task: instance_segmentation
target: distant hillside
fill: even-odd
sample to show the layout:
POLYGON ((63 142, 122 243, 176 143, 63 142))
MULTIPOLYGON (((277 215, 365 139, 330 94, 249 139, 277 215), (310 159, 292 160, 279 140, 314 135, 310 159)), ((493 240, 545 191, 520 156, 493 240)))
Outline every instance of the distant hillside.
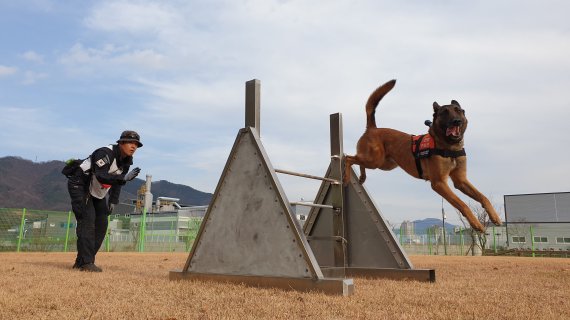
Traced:
MULTIPOLYGON (((415 220, 414 223, 414 230, 415 234, 427 234, 427 229, 428 229, 435 225, 436 226, 441 227, 442 225, 442 221, 441 219, 433 218, 428 218, 420 220, 415 220)), ((445 229, 450 232, 452 232, 455 226, 446 222, 445 225, 445 229)))
MULTIPOLYGON (((17 157, 2 157, 0 161, 0 208, 20 208, 65 211, 70 210, 69 197, 67 190, 67 179, 60 173, 65 164, 61 161, 35 162, 17 157)), ((179 198, 181 204, 190 205, 208 205, 213 194, 199 191, 184 185, 171 183, 164 180, 152 182, 151 191, 155 198, 161 196, 179 198)), ((137 191, 145 181, 137 178, 125 185, 122 189, 120 202, 128 202, 136 197, 137 191)))

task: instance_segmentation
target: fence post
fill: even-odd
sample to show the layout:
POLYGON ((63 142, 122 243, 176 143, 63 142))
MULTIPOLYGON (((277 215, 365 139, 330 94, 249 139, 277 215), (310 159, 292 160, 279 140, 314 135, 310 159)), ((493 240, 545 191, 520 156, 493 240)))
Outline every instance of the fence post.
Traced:
POLYGON ((171 223, 171 232, 169 244, 169 252, 172 252, 172 245, 174 238, 175 234, 174 233, 174 219, 178 220, 178 213, 174 218, 171 223))
POLYGON ((431 234, 429 227, 428 229, 428 233, 427 237, 428 241, 429 255, 432 255, 432 251, 431 234))
POLYGON ((26 208, 24 208, 23 211, 21 219, 20 226, 19 235, 17 245, 17 252, 20 252, 21 242, 22 239, 24 234, 25 220, 26 208))
POLYGON ((110 234, 109 230, 110 218, 110 213, 107 217, 107 228, 106 233, 105 244, 106 252, 109 252, 110 248, 110 234))
POLYGON ((460 227, 460 240, 461 256, 465 255, 464 254, 464 241, 463 232, 463 228, 460 227))
POLYGON ((69 233, 70 225, 71 215, 71 211, 68 211, 68 215, 66 229, 66 233, 64 247, 64 252, 67 252, 68 250, 68 245, 69 233))
POLYGON ((141 219, 140 233, 139 240, 139 252, 144 252, 145 237, 146 229, 146 215, 147 211, 146 206, 143 210, 143 213, 141 219))
POLYGON ((494 253, 497 254, 496 237, 495 226, 492 226, 493 237, 493 241, 494 253))
POLYGON ((532 253, 532 257, 535 257, 535 245, 533 233, 533 228, 531 224, 530 229, 531 245, 532 253))

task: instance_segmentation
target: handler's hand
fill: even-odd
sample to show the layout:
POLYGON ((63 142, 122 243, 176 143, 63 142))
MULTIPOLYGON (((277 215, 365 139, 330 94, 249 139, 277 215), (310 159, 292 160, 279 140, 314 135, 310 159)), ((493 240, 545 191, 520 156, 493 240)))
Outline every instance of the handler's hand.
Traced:
POLYGON ((134 179, 139 173, 141 169, 137 167, 136 167, 126 174, 124 178, 124 181, 130 181, 134 179))

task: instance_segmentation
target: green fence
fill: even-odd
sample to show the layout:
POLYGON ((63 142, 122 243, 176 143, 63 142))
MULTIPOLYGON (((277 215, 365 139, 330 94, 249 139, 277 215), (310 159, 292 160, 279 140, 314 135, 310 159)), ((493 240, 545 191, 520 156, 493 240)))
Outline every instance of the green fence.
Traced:
MULTIPOLYGON (((396 234, 401 246, 409 255, 476 255, 485 254, 498 255, 502 254, 540 256, 559 256, 568 257, 570 253, 570 224, 512 224, 507 231, 504 227, 489 227, 485 235, 483 249, 479 240, 463 229, 442 235, 441 230, 434 229, 423 235, 406 235, 396 234)), ((176 212, 143 214, 134 214, 110 215, 108 229, 101 251, 140 252, 187 252, 191 249, 203 218, 178 216, 176 212)), ((0 208, 0 251, 19 252, 25 251, 58 252, 76 251, 76 221, 72 212, 0 208)))
MULTIPOLYGON (((150 215, 142 214, 110 215, 107 233, 101 251, 175 252, 186 252, 190 250, 203 218, 193 217, 178 217, 176 213, 166 214, 150 215)), ((0 208, 0 251, 20 252, 25 251, 60 252, 76 251, 76 221, 72 212, 65 212, 4 208, 0 208)))

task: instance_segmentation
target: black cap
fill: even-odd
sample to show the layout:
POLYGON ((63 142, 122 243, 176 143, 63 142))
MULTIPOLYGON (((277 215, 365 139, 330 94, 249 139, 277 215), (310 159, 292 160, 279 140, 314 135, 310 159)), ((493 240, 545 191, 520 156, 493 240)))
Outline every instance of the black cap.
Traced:
POLYGON ((139 148, 143 146, 143 145, 140 141, 140 137, 138 133, 134 131, 128 130, 122 132, 119 140, 117 140, 117 143, 126 142, 137 142, 137 144, 139 148))

